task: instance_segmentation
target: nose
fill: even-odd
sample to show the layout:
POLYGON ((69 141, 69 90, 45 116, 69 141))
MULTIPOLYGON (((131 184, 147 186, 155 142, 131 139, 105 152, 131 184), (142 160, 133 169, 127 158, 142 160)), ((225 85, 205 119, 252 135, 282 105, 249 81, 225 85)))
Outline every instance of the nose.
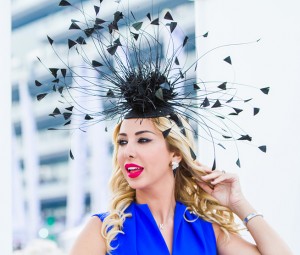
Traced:
POLYGON ((124 153, 127 158, 135 158, 136 156, 136 150, 135 145, 131 142, 132 143, 128 142, 125 148, 124 153))

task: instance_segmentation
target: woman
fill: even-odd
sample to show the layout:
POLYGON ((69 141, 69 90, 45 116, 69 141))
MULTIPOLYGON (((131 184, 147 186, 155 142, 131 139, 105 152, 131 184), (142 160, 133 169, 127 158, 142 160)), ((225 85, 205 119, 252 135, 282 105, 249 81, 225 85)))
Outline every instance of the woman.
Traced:
MULTIPOLYGON (((51 81, 48 88, 53 93, 58 93, 60 100, 65 99, 63 116, 67 125, 82 113, 87 124, 79 126, 82 129, 94 122, 113 119, 122 120, 116 127, 113 138, 115 146, 114 157, 114 169, 111 181, 113 197, 110 209, 107 213, 94 216, 86 226, 73 247, 71 255, 169 254, 238 255, 256 254, 287 255, 291 253, 286 245, 248 202, 242 194, 237 176, 217 170, 213 171, 195 161, 196 157, 193 142, 193 134, 206 135, 213 145, 224 147, 218 140, 249 141, 253 139, 235 124, 227 116, 238 115, 242 110, 242 105, 252 99, 242 99, 235 89, 235 83, 194 79, 195 74, 188 73, 197 69, 198 62, 206 53, 192 61, 184 61, 188 66, 180 66, 181 55, 188 43, 188 36, 182 37, 182 43, 176 46, 172 34, 178 26, 168 10, 162 18, 149 13, 141 21, 137 21, 134 14, 128 10, 123 13, 118 9, 112 16, 111 23, 99 15, 104 8, 94 5, 95 19, 80 10, 84 17, 83 23, 74 19, 69 29, 80 30, 85 37, 81 36, 76 40, 68 39, 68 53, 76 48, 75 56, 79 56, 85 64, 81 73, 71 65, 75 60, 63 62, 67 68, 48 68, 55 80, 51 81), (234 223, 234 213, 243 221, 255 240, 256 245, 248 243, 238 235, 239 226, 234 223), (87 109, 87 105, 80 105, 80 99, 89 97, 106 102, 104 109, 87 109), (192 124, 186 121, 194 121, 199 130, 195 132, 192 124), (93 47, 95 51, 90 59, 88 54, 93 47), (87 50, 85 46, 89 42, 94 46, 87 50), (69 86, 68 77, 73 78, 73 84, 69 86), (72 109, 77 107, 77 113, 72 115, 72 109), (90 74, 88 69, 92 69, 94 73, 90 74)), ((50 115, 55 116, 62 113, 58 106, 50 115)), ((71 6, 69 2, 62 0, 60 6, 71 6)), ((43 93, 37 96, 38 100, 43 99, 48 93, 43 93)), ((263 94, 268 94, 269 88, 261 88, 263 94)), ((230 56, 223 60, 231 65, 230 56)), ((49 42, 53 48, 54 40, 48 37, 49 42)), ((254 116, 259 112, 259 108, 254 107, 254 116)), ((265 151, 265 146, 260 146, 261 151, 265 151)), ((36 81, 36 86, 42 86, 40 82, 36 81)), ((236 162, 240 166, 239 158, 236 162)))
POLYGON ((187 126, 185 128, 189 138, 183 135, 176 123, 166 117, 133 119, 126 119, 116 127, 114 134, 115 151, 114 156, 115 169, 111 181, 113 196, 110 210, 107 214, 97 215, 91 219, 77 240, 70 254, 74 255, 119 254, 228 254, 259 254, 286 255, 291 254, 290 250, 264 219, 249 203, 243 195, 236 175, 219 171, 212 171, 206 167, 199 164, 192 159, 189 152, 192 142, 187 126), (234 222, 233 213, 246 222, 246 226, 255 240, 256 245, 250 244, 237 234, 239 228, 234 222), (168 137, 164 137, 163 132, 171 127, 168 137), (179 165, 174 174, 172 168, 177 162, 179 165))

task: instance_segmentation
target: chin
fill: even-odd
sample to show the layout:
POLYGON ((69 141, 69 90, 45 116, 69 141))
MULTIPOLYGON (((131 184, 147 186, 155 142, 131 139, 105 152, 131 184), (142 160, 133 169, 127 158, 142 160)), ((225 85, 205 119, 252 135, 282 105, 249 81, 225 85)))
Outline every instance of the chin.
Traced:
POLYGON ((142 189, 145 187, 145 186, 140 183, 139 183, 135 181, 127 180, 130 187, 131 188, 135 190, 142 189))
POLYGON ((149 183, 144 183, 146 182, 142 180, 138 180, 134 179, 136 180, 129 179, 129 181, 127 178, 127 181, 130 187, 131 188, 135 190, 141 190, 145 189, 149 187, 149 183))

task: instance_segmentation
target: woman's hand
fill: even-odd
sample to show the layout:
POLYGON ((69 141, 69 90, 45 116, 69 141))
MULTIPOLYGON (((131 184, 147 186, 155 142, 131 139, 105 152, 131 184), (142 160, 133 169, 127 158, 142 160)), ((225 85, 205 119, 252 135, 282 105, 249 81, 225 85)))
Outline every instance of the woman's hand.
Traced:
MULTIPOLYGON (((247 229, 251 234, 257 246, 255 246, 247 242, 243 239, 236 235, 231 234, 229 243, 224 242, 222 238, 217 238, 218 252, 220 254, 273 254, 280 254, 293 255, 289 248, 276 232, 271 228, 269 224, 265 221, 263 217, 256 217, 247 223, 247 229)), ((216 199, 222 205, 227 207, 237 215, 242 221, 248 214, 257 212, 245 198, 241 190, 239 179, 237 175, 223 171, 215 170, 213 171, 207 167, 197 162, 196 163, 205 174, 201 178, 198 182, 198 185, 206 192, 216 199)))
POLYGON ((224 171, 214 170, 214 171, 198 163, 198 164, 207 174, 201 177, 202 181, 198 182, 199 186, 206 192, 215 198, 220 204, 229 208, 235 212, 238 207, 245 201, 245 199, 241 190, 239 179, 237 175, 232 173, 227 173, 224 171))

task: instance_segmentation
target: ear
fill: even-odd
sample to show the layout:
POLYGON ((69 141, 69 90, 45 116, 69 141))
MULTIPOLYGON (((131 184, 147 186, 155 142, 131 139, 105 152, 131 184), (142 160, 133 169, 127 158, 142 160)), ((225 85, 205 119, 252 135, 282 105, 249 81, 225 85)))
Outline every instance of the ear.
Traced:
POLYGON ((182 159, 182 155, 181 154, 177 149, 176 151, 172 152, 172 161, 174 161, 178 163, 180 163, 182 159))

